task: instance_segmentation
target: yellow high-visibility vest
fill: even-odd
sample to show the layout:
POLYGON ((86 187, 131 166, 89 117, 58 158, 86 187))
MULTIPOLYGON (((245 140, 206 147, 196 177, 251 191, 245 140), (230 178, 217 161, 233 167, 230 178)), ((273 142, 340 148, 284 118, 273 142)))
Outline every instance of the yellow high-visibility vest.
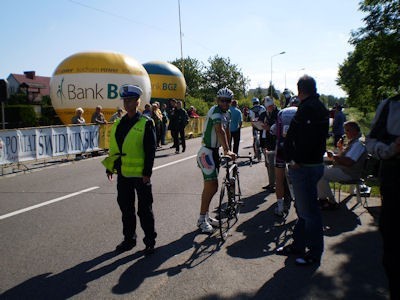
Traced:
POLYGON ((144 160, 145 156, 143 145, 145 127, 148 117, 142 116, 129 131, 124 140, 122 147, 122 152, 119 148, 115 137, 116 129, 121 120, 119 118, 113 125, 110 135, 110 141, 109 156, 102 161, 107 170, 113 173, 118 173, 114 166, 114 162, 121 156, 121 172, 124 177, 143 177, 144 160))

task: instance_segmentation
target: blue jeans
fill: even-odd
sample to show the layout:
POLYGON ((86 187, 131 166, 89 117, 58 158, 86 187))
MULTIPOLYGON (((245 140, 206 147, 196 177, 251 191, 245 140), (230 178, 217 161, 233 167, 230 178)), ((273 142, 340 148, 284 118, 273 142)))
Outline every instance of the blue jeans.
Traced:
POLYGON ((295 199, 295 205, 298 218, 293 233, 293 245, 296 249, 303 250, 307 247, 311 256, 315 258, 319 258, 322 256, 324 244, 323 239, 323 229, 321 211, 318 203, 317 188, 317 184, 323 173, 325 167, 321 164, 316 166, 302 166, 296 169, 290 168, 289 171, 289 175, 292 183, 295 199))

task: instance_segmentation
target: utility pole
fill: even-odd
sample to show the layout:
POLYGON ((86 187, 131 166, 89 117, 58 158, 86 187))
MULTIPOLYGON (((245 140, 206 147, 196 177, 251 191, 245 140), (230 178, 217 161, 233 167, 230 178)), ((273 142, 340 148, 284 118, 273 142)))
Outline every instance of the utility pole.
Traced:
POLYGON ((178 0, 178 4, 179 18, 179 22, 180 38, 180 42, 181 58, 181 70, 184 77, 184 63, 183 54, 182 37, 181 20, 181 15, 180 4, 180 0, 178 0))

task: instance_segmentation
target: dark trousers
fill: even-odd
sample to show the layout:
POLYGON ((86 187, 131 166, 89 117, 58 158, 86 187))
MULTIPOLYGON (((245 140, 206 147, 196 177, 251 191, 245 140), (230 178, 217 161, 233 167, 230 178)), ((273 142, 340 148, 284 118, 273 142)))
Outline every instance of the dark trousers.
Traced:
POLYGON ((230 142, 231 148, 234 153, 238 154, 240 139, 241 134, 241 130, 239 128, 239 130, 232 132, 230 132, 230 142), (233 143, 233 149, 232 146, 232 141, 233 143))
POLYGON ((166 144, 165 137, 166 137, 167 129, 167 124, 163 123, 162 122, 161 129, 161 144, 164 145, 166 144))
POLYGON ((289 209, 292 201, 293 201, 292 195, 290 189, 288 180, 286 176, 285 175, 284 182, 284 202, 285 206, 289 209))
POLYGON ((384 160, 382 162, 380 176, 380 187, 382 199, 382 205, 379 223, 379 228, 382 236, 383 246, 383 264, 388 280, 391 299, 400 299, 400 285, 399 287, 400 270, 394 262, 396 262, 399 254, 398 250, 396 234, 398 232, 399 224, 397 220, 400 206, 398 191, 400 184, 400 178, 399 174, 400 164, 400 159, 384 160))
POLYGON ((144 240, 145 245, 154 246, 156 237, 157 235, 155 231, 154 218, 152 207, 153 199, 151 185, 144 184, 142 178, 128 178, 121 175, 118 176, 117 187, 118 193, 117 200, 122 214, 123 234, 125 239, 136 239, 136 224, 135 201, 135 192, 136 190, 138 201, 138 209, 137 214, 139 217, 141 226, 144 232, 144 240))
POLYGON ((171 132, 171 136, 173 140, 173 147, 176 147, 176 145, 179 145, 178 132, 177 130, 170 130, 171 132))
POLYGON ((175 147, 177 152, 178 150, 179 152, 180 144, 182 144, 182 149, 184 152, 186 148, 185 137, 185 131, 184 133, 185 128, 181 128, 177 130, 171 130, 171 134, 173 138, 173 144, 175 147))

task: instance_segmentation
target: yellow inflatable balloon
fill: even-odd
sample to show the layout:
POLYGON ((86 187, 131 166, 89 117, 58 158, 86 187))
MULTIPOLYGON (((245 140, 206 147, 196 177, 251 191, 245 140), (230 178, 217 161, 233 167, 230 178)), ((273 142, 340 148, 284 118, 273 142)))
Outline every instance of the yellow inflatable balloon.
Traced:
POLYGON ((152 91, 151 98, 151 103, 158 101, 164 103, 168 101, 168 99, 173 98, 180 100, 184 100, 186 91, 186 84, 185 79, 181 71, 177 67, 172 64, 165 62, 158 61, 154 61, 143 64, 150 78, 152 91))
POLYGON ((76 108, 81 106, 84 110, 84 116, 86 123, 90 123, 91 116, 97 106, 101 105, 107 121, 115 111, 117 107, 123 107, 123 103, 119 96, 119 87, 124 84, 131 84, 138 85, 143 90, 143 94, 141 98, 141 110, 145 104, 150 102, 151 92, 151 87, 150 78, 143 66, 133 58, 120 53, 110 52, 81 52, 70 56, 63 60, 57 67, 52 76, 50 83, 50 95, 53 107, 64 124, 69 124, 76 108))

